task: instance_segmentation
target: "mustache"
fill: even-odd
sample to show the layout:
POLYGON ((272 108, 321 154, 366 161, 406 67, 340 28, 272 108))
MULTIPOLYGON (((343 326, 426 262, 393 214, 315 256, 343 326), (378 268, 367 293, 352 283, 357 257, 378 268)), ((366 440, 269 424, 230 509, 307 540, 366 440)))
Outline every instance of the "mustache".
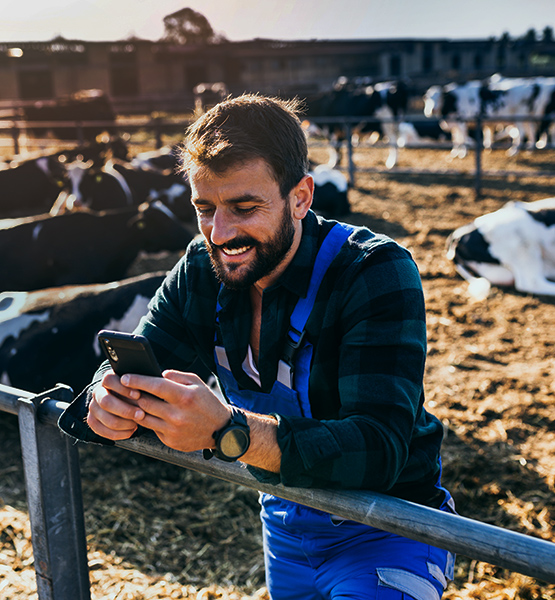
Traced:
POLYGON ((246 236, 242 237, 239 237, 220 245, 214 244, 211 240, 207 240, 209 246, 212 250, 221 249, 234 250, 248 246, 257 246, 258 242, 251 237, 246 236))

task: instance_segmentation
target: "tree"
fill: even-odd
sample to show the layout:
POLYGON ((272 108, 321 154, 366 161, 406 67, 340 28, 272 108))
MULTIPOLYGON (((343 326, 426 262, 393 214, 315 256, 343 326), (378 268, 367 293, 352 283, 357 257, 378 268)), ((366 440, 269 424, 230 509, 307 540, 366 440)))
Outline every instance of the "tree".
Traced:
POLYGON ((530 42, 535 42, 537 38, 536 30, 534 28, 530 28, 523 37, 524 40, 530 42))
POLYGON ((177 44, 183 45, 188 44, 203 44, 218 43, 225 40, 224 36, 215 33, 212 27, 204 15, 190 8, 184 8, 163 18, 165 32, 163 40, 177 44))
POLYGON ((552 27, 551 26, 547 26, 543 29, 542 36, 543 41, 548 42, 552 42, 554 39, 554 31, 552 27))

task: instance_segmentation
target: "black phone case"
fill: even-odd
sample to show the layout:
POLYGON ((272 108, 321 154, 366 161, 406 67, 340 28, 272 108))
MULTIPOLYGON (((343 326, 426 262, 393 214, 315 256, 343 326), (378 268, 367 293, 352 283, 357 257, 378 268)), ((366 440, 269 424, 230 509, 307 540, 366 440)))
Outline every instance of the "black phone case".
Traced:
POLYGON ((148 341, 145 337, 132 334, 103 330, 98 333, 99 342, 115 373, 121 375, 128 373, 132 373, 151 376, 161 376, 162 372, 160 367, 148 341))

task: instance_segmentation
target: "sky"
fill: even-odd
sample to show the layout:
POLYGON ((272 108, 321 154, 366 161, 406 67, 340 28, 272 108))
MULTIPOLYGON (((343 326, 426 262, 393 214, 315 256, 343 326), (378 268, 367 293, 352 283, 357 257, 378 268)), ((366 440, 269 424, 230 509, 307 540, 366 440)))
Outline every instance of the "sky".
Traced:
POLYGON ((286 40, 335 39, 447 38, 459 39, 499 37, 506 31, 513 37, 519 37, 533 27, 540 33, 547 25, 555 29, 555 0, 11 0, 2 7, 0 23, 0 42, 25 41, 46 41, 60 35, 66 38, 92 41, 121 40, 133 36, 156 41, 164 34, 163 17, 187 7, 203 14, 216 32, 233 41, 267 38, 286 40))

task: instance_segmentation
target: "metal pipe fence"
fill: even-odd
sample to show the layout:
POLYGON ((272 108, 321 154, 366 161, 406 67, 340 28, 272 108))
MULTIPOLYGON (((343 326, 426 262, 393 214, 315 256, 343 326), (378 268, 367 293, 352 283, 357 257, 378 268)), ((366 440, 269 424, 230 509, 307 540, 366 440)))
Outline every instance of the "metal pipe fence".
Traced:
MULTIPOLYGON (((296 502, 435 546, 551 583, 555 583, 555 543, 374 492, 307 489, 259 483, 242 464, 203 460, 201 452, 183 453, 165 446, 153 435, 147 435, 115 443, 118 447, 296 502)), ((72 389, 62 385, 37 395, 0 384, 0 410, 18 415, 39 600, 90 600, 86 542, 77 445, 57 428, 57 420, 73 397, 72 389)))
MULTIPOLYGON (((475 118, 456 119, 457 121, 475 126, 476 137, 473 147, 468 149, 475 153, 474 172, 466 172, 454 169, 433 170, 433 169, 361 167, 356 165, 354 158, 354 147, 351 135, 355 126, 361 123, 361 119, 352 117, 316 117, 309 119, 314 123, 338 125, 344 127, 346 132, 344 144, 347 148, 347 165, 337 167, 347 172, 350 185, 355 187, 356 173, 386 173, 402 175, 473 176, 476 197, 480 198, 485 178, 531 177, 546 178, 555 178, 555 171, 537 170, 483 170, 483 143, 482 128, 483 124, 507 123, 506 119, 502 120, 479 115, 475 118)), ((157 149, 164 145, 164 137, 182 134, 191 121, 187 118, 137 117, 110 121, 40 121, 32 122, 15 119, 0 120, 0 138, 4 135, 13 148, 14 155, 19 155, 22 147, 22 139, 32 139, 27 133, 32 130, 48 130, 56 128, 75 128, 75 139, 67 141, 73 144, 82 144, 85 139, 84 131, 91 128, 104 128, 108 130, 130 134, 143 130, 149 134, 157 149)), ((441 151, 450 149, 451 145, 445 142, 404 145, 407 150, 428 149, 441 151)), ((510 118, 510 123, 527 122, 541 122, 543 118, 537 117, 515 115, 510 118)), ((363 120, 366 124, 378 126, 389 123, 400 122, 396 119, 370 119, 363 120)), ((356 147, 361 148, 389 148, 393 143, 376 143, 370 144, 362 142, 356 147)), ((425 123, 429 121, 425 117, 414 115, 402 118, 407 123, 425 123)), ((34 138, 33 142, 46 147, 60 142, 51 139, 34 138)), ((492 149, 506 149, 506 146, 493 145, 492 149)), ((550 149, 554 147, 548 143, 544 149, 550 149)), ((319 142, 311 142, 311 146, 317 146, 319 142)), ((135 144, 131 135, 129 143, 135 144)))

